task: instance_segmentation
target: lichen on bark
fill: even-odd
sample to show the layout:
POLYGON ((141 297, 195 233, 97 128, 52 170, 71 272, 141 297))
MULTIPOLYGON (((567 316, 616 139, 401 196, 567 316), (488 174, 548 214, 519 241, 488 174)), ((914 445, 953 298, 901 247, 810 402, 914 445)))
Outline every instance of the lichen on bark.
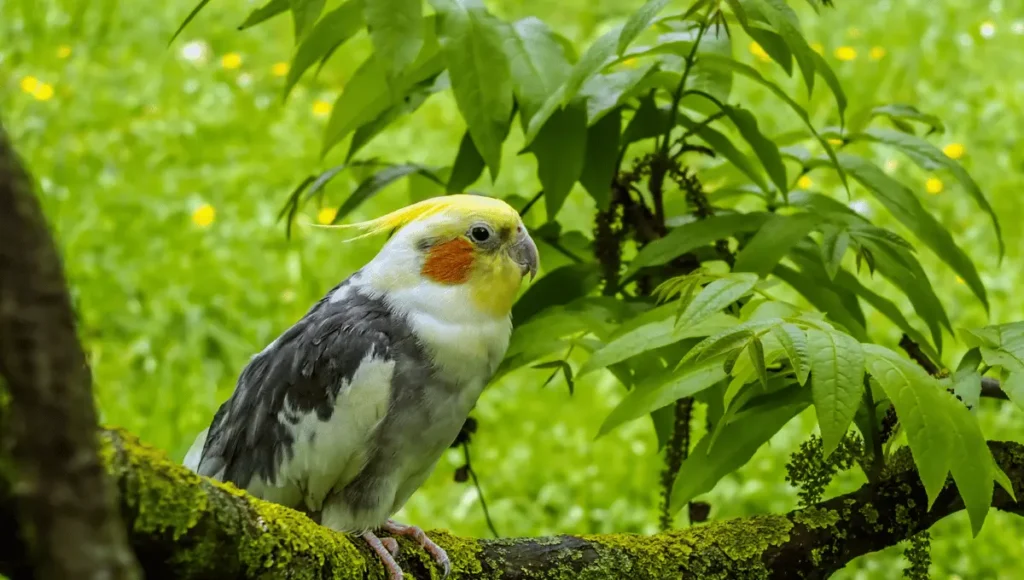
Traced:
MULTIPOLYGON (((453 564, 452 580, 607 580, 621 578, 640 580, 687 577, 707 579, 826 578, 854 557, 899 543, 964 507, 951 481, 930 510, 926 509, 925 493, 915 471, 908 469, 871 483, 854 492, 788 513, 720 521, 653 535, 618 534, 487 540, 456 536, 444 531, 427 532, 448 552, 453 564)), ((101 432, 100 447, 105 469, 117 480, 131 542, 149 578, 290 579, 385 579, 383 567, 362 541, 321 527, 301 513, 254 498, 234 486, 201 478, 123 431, 111 429, 101 432)), ((14 525, 8 483, 0 480, 0 573, 17 572, 24 558, 16 541, 4 542, 14 525)), ((409 540, 401 537, 399 560, 409 580, 440 578, 440 574, 430 557, 409 540)), ((991 443, 994 455, 1020 495, 1024 490, 1024 446, 1012 443, 991 443)), ((1001 489, 995 491, 994 506, 1019 513, 1020 507, 1001 489)))

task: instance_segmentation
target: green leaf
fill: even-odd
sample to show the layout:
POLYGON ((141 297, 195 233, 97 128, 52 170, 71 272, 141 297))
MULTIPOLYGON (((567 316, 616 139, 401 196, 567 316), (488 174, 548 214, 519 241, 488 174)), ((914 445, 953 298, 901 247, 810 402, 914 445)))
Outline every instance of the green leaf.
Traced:
POLYGON ((394 122, 401 117, 415 112, 431 95, 449 89, 450 85, 446 74, 442 74, 427 80, 411 88, 405 98, 395 105, 387 109, 371 121, 361 126, 355 131, 346 156, 346 162, 350 161, 360 150, 394 122))
POLYGON ((580 183, 595 201, 598 211, 606 210, 610 203, 612 182, 615 176, 619 151, 621 126, 621 110, 615 109, 587 129, 584 160, 579 179, 580 183))
POLYGON ((724 426, 716 440, 713 453, 708 454, 713 434, 707 434, 701 439, 680 468, 680 473, 685 477, 677 477, 674 483, 670 503, 673 510, 678 510, 694 498, 712 490, 719 480, 747 463, 757 450, 794 417, 804 410, 809 404, 805 389, 791 388, 773 395, 771 401, 755 410, 756 420, 743 420, 738 416, 724 426))
POLYGON ((750 66, 736 61, 731 58, 713 54, 706 54, 701 57, 701 65, 708 67, 740 74, 762 85, 784 102, 795 112, 824 150, 836 168, 841 181, 846 189, 849 190, 845 172, 839 163, 833 148, 820 134, 814 127, 807 112, 780 87, 762 76, 757 70, 750 66))
POLYGON ((780 192, 788 192, 788 184, 785 167, 781 158, 778 147, 760 131, 757 121, 753 114, 746 110, 736 107, 726 105, 721 109, 733 122, 743 137, 751 146, 763 165, 767 173, 780 192))
POLYGON ((940 394, 944 400, 946 409, 952 424, 951 432, 953 445, 950 453, 952 458, 950 469, 960 495, 963 499, 970 519, 974 536, 978 535, 991 506, 994 487, 993 483, 996 467, 977 419, 961 404, 945 392, 940 394))
POLYGON ((593 125, 611 111, 615 110, 628 101, 639 84, 647 78, 652 71, 657 70, 653 64, 649 66, 597 75, 589 79, 580 90, 579 95, 586 98, 588 117, 588 123, 593 125))
MULTIPOLYGON (((962 358, 952 379, 954 394, 968 406, 973 408, 979 404, 982 385, 982 376, 979 370, 979 366, 983 360, 979 348, 971 348, 962 358)), ((1020 406, 1024 399, 1016 400, 1011 395, 1010 399, 1020 406)), ((1006 388, 1004 383, 1003 388, 1005 393, 1006 388)), ((1024 392, 1018 394, 1024 395, 1024 392)))
POLYGON ((689 365, 676 371, 660 373, 634 388, 611 412, 602 424, 597 437, 603 436, 624 423, 644 416, 656 410, 671 404, 681 398, 691 396, 725 379, 727 375, 723 368, 724 357, 720 356, 689 365))
POLYGON ((512 310, 512 319, 516 325, 524 324, 549 306, 566 304, 593 291, 600 282, 600 273, 596 263, 583 263, 566 265, 552 270, 532 284, 516 302, 512 310))
POLYGON ((389 78, 396 78, 403 70, 414 62, 424 43, 422 0, 369 0, 364 3, 363 14, 373 47, 389 78))
POLYGON ((755 335, 751 340, 750 344, 747 351, 758 378, 764 388, 768 389, 768 376, 766 366, 765 353, 763 344, 759 338, 755 335))
POLYGON ((963 329, 965 341, 969 346, 978 346, 985 362, 991 366, 1001 367, 1010 372, 1024 372, 1024 322, 993 325, 978 329, 963 329))
MULTIPOLYGON (((1024 372, 1017 371, 1008 373, 1000 386, 1003 391, 1014 404, 1019 408, 1024 409, 1024 372)), ((978 380, 978 385, 980 390, 980 374, 978 380)))
MULTIPOLYGON (((335 103, 325 131, 321 153, 322 157, 339 142, 358 128, 372 122, 389 109, 394 103, 383 71, 372 54, 356 71, 335 103)), ((435 18, 431 17, 423 21, 428 38, 423 50, 417 61, 402 78, 397 93, 404 94, 411 88, 429 79, 438 77, 444 66, 435 41, 429 33, 434 27, 435 18)))
MULTIPOLYGON (((789 77, 792 75, 792 70, 793 60, 791 51, 781 36, 774 32, 754 26, 744 26, 747 33, 768 54, 770 58, 781 66, 789 77)), ((743 19, 740 24, 744 24, 743 19)))
POLYGON ((927 125, 930 133, 934 132, 943 133, 945 128, 942 122, 937 116, 924 113, 915 107, 907 104, 893 103, 872 108, 868 114, 869 118, 883 116, 895 121, 914 121, 927 125))
POLYGON ((291 7, 294 23, 294 35, 297 43, 303 37, 303 33, 315 23, 320 16, 326 3, 326 0, 291 0, 291 7))
POLYGON ((998 218, 993 208, 978 185, 966 170, 955 160, 947 156, 939 149, 927 141, 914 135, 883 129, 868 129, 862 133, 846 136, 849 141, 867 139, 892 146, 903 152, 922 168, 928 170, 945 169, 951 172, 954 176, 968 192, 982 210, 990 216, 998 242, 1000 259, 1005 255, 1005 246, 998 218))
POLYGON ((943 306, 936 295, 929 279, 918 261, 910 251, 892 244, 882 244, 870 239, 862 238, 858 241, 872 252, 877 270, 881 274, 906 294, 918 315, 929 327, 935 348, 941 352, 942 346, 942 325, 951 330, 951 324, 943 306))
POLYGON ((645 352, 673 344, 687 338, 711 335, 735 324, 737 319, 721 313, 714 313, 704 319, 702 323, 678 327, 675 323, 673 305, 669 304, 664 309, 658 308, 648 314, 661 317, 634 328, 624 325, 625 330, 592 355, 578 373, 578 376, 625 360, 645 352))
POLYGON ((824 232, 821 249, 824 260, 825 267, 830 279, 834 279, 841 268, 842 260, 849 246, 851 239, 848 230, 834 227, 828 227, 824 232))
MULTIPOLYGON (((287 74, 284 90, 285 97, 308 69, 331 50, 343 44, 364 27, 363 12, 363 0, 351 0, 328 13, 316 25, 311 34, 300 43, 295 53, 287 74)), ((422 22, 417 22, 420 27, 422 33, 422 22)), ((351 86, 351 81, 346 87, 351 86)))
POLYGON ((698 325, 752 291, 758 280, 757 276, 752 274, 734 273, 727 276, 713 281, 703 288, 699 294, 693 298, 680 317, 677 324, 684 327, 698 325))
POLYGON ((291 0, 270 0, 267 4, 257 9, 253 10, 242 24, 237 29, 241 31, 257 25, 271 18, 287 11, 290 7, 291 0))
POLYGON ((657 16, 660 11, 668 4, 669 0, 648 0, 641 8, 631 14, 622 29, 618 37, 617 49, 616 51, 619 56, 623 55, 629 46, 642 32, 648 28, 657 16))
POLYGON ((718 214, 703 220, 696 220, 682 225, 672 230, 664 237, 654 241, 641 249, 628 267, 625 278, 629 278, 642 268, 665 264, 682 255, 719 240, 734 236, 739 233, 757 232, 772 216, 767 213, 749 213, 747 214, 718 214))
POLYGON ((432 173, 425 167, 415 164, 403 164, 390 166, 374 174, 362 182, 337 211, 333 223, 337 223, 344 219, 347 215, 356 209, 364 202, 390 184, 399 179, 415 173, 428 177, 432 177, 432 173))
POLYGON ((640 104, 627 125, 622 135, 622 139, 626 144, 641 140, 659 137, 663 134, 668 123, 670 114, 668 106, 659 106, 653 97, 647 96, 640 99, 640 104))
POLYGON ((834 71, 824 57, 814 52, 812 52, 816 69, 825 81, 834 96, 839 114, 841 126, 845 124, 845 114, 848 104, 847 98, 840 82, 834 71))
POLYGON ((513 106, 513 97, 510 65, 504 51, 503 23, 492 15, 476 0, 452 0, 435 6, 442 18, 439 38, 447 65, 457 106, 466 122, 473 141, 490 170, 492 178, 496 178, 500 168, 502 143, 505 139, 513 106))
POLYGON ((470 135, 467 131, 462 138, 447 186, 447 193, 454 193, 463 192, 466 188, 477 180, 483 172, 485 163, 482 157, 473 142, 470 135))
POLYGON ((617 42, 620 35, 620 29, 614 28, 597 39, 584 53, 571 71, 562 88, 561 99, 561 106, 568 105, 586 81, 603 68, 605 64, 615 53, 617 42))
POLYGON ((906 434, 916 466, 927 494, 929 510, 942 489, 953 460, 951 450, 953 443, 952 426, 949 418, 943 410, 942 387, 931 377, 914 363, 883 347, 865 344, 863 348, 867 357, 867 368, 883 389, 894 406, 900 422, 906 434))
POLYGON ((789 257, 800 269, 802 274, 807 276, 822 288, 826 289, 835 295, 843 306, 846 312, 855 319, 860 328, 864 328, 866 324, 866 319, 864 315, 858 298, 855 293, 836 284, 828 276, 820 256, 820 252, 810 239, 806 239, 801 242, 790 252, 789 257))
POLYGON ((529 121, 541 108, 549 97, 553 95, 568 77, 571 67, 563 49, 548 26, 542 20, 531 17, 515 21, 507 32, 504 46, 509 59, 513 90, 521 111, 520 115, 525 129, 529 121))
POLYGON ((530 146, 530 151, 536 156, 538 165, 537 174, 543 188, 548 219, 553 221, 582 172, 586 153, 587 137, 587 122, 586 113, 582 103, 575 103, 554 114, 540 131, 530 146))
POLYGON ((756 6, 767 21, 779 34, 786 43, 795 58, 800 69, 809 95, 813 92, 815 73, 814 51, 810 48, 799 27, 796 15, 784 0, 745 0, 756 6))
POLYGON ((181 33, 198 14, 211 0, 200 0, 190 13, 187 16, 172 36, 168 43, 170 45, 181 33))
POLYGON ((911 339, 918 343, 928 356, 934 360, 940 360, 938 353, 921 333, 909 323, 895 304, 888 299, 863 286, 855 276, 841 269, 835 279, 836 285, 853 292, 891 321, 903 332, 907 334, 911 339))
POLYGON ((836 292, 834 288, 824 286, 815 278, 794 270, 786 266, 779 264, 773 270, 772 274, 782 280, 807 299, 815 308, 827 314, 829 318, 843 326, 852 335, 860 341, 868 341, 866 331, 856 312, 851 312, 850 308, 836 292))
POLYGON ((983 304, 987 310, 989 306, 984 286, 972 261, 954 240, 949 232, 924 207, 912 191, 863 158, 842 153, 839 157, 839 162, 849 174, 866 187, 891 213, 966 281, 968 285, 983 304))
POLYGON ((837 332, 827 332, 812 328, 807 330, 807 347, 811 372, 811 384, 814 403, 822 438, 823 452, 825 457, 835 450, 851 424, 861 400, 864 387, 863 380, 865 366, 864 355, 859 342, 849 335, 837 332))
POLYGON ((782 346, 791 365, 794 370, 799 385, 805 385, 811 370, 806 335, 802 329, 790 323, 785 323, 780 325, 772 327, 771 331, 782 346))
POLYGON ((788 216, 775 214, 763 225, 737 256, 733 270, 737 272, 754 272, 765 277, 791 249, 821 223, 821 216, 809 213, 800 213, 788 216))
POLYGON ((759 187, 761 191, 767 194, 770 190, 762 174, 748 157, 737 149, 725 135, 703 123, 697 123, 680 114, 677 118, 678 123, 704 141, 719 155, 724 158, 746 175, 759 187))

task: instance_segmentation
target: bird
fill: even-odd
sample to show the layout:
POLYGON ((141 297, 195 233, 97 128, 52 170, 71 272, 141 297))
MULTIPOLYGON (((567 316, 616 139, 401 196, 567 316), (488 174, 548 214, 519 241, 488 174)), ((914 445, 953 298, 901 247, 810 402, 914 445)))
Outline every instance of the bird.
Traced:
POLYGON ((332 226, 359 232, 351 240, 389 232, 390 236, 373 259, 328 291, 304 316, 251 358, 240 374, 232 394, 215 413, 208 428, 199 433, 184 460, 185 466, 202 476, 231 483, 260 498, 305 512, 315 521, 336 531, 361 536, 383 563, 392 580, 404 577, 395 557, 399 546, 392 536, 410 536, 431 555, 447 577, 452 566, 446 553, 419 528, 390 519, 425 481, 456 437, 506 353, 512 329, 511 308, 527 274, 533 281, 540 265, 538 251, 517 211, 501 199, 473 194, 454 194, 427 199, 364 222, 332 226))

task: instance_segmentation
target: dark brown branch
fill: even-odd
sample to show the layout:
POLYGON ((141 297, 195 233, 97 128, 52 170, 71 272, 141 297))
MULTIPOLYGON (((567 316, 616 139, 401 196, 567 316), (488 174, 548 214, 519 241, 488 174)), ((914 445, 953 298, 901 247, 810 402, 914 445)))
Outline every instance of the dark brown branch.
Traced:
MULTIPOLYGON (((951 479, 929 512, 925 493, 906 448, 890 464, 904 468, 848 494, 785 514, 759 516, 722 521, 649 536, 621 534, 492 540, 461 538, 442 532, 430 532, 453 559, 453 579, 540 579, 565 577, 647 580, 684 577, 773 578, 826 578, 853 559, 903 541, 964 507, 951 479)), ((131 540, 149 578, 204 578, 237 579, 286 577, 299 579, 328 577, 357 580, 383 577, 377 559, 359 542, 319 526, 297 512, 254 499, 232 487, 202 479, 120 431, 106 431, 103 438, 109 471, 119 484, 131 540)), ((0 487, 0 571, 17 579, 26 555, 7 537, 14 528, 13 503, 7 489, 0 487)), ((1024 497, 1024 446, 1016 443, 990 442, 995 459, 1013 483, 1017 497, 1024 497)), ((410 580, 431 578, 434 569, 429 558, 411 543, 402 538, 400 560, 410 580)), ((1024 509, 1000 488, 996 488, 992 506, 1018 514, 1024 509)))
POLYGON ((0 126, 0 374, 11 397, 0 430, 6 452, 13 462, 18 525, 28 542, 29 557, 25 560, 35 571, 35 578, 115 579, 139 577, 137 566, 127 545, 124 529, 115 506, 113 491, 99 461, 95 439, 96 417, 91 391, 91 380, 85 357, 78 342, 73 311, 57 251, 32 188, 32 181, 0 126))
POLYGON ((919 344, 912 340, 907 334, 903 334, 898 345, 906 352, 908 356, 924 369, 928 373, 933 376, 939 375, 941 371, 937 365, 924 353, 919 344))

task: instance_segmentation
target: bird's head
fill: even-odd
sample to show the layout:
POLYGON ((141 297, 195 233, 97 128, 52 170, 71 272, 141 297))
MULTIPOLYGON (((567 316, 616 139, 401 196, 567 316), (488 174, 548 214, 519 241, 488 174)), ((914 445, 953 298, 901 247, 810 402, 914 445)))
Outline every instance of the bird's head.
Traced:
POLYGON ((517 211, 502 200, 476 195, 459 194, 430 198, 369 221, 341 226, 362 231, 360 237, 385 232, 394 232, 380 252, 364 270, 364 275, 375 277, 374 284, 384 291, 417 291, 422 298, 431 295, 426 288, 447 287, 454 300, 468 299, 479 309, 491 315, 507 316, 525 275, 535 276, 539 265, 538 252, 517 211))

